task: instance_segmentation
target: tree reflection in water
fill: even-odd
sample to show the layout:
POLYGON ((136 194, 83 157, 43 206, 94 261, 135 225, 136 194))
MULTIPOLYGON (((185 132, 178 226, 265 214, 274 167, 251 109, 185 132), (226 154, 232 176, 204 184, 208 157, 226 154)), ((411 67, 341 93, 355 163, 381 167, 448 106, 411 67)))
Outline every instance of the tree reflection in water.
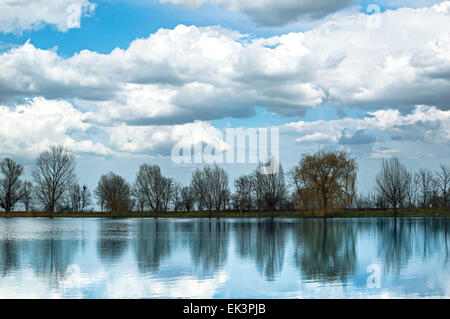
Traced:
POLYGON ((242 258, 249 259, 254 259, 258 272, 269 281, 275 280, 276 276, 281 273, 283 267, 285 255, 286 240, 291 224, 271 219, 263 219, 256 222, 237 222, 233 224, 234 230, 237 254, 242 258))
POLYGON ((171 254, 174 241, 177 240, 177 233, 175 229, 174 224, 165 220, 141 220, 137 221, 136 230, 136 235, 133 241, 134 250, 138 269, 142 272, 149 272, 158 271, 162 260, 171 254))
POLYGON ((201 219, 194 222, 193 232, 189 238, 188 244, 192 260, 197 272, 203 276, 212 276, 218 269, 222 269, 228 257, 228 252, 230 223, 223 219, 201 219))
MULTIPOLYGON (((16 283, 17 274, 23 275, 23 282, 28 283, 30 274, 40 282, 44 279, 50 287, 59 287, 71 273, 67 270, 70 264, 80 264, 83 273, 93 277, 100 263, 108 265, 107 272, 121 276, 123 272, 122 262, 126 263, 126 271, 139 280, 151 273, 151 277, 166 283, 177 278, 184 281, 183 275, 196 280, 216 278, 219 272, 230 274, 225 284, 232 287, 239 276, 232 278, 232 273, 256 269, 259 278, 251 278, 257 283, 262 280, 275 289, 286 282, 287 276, 299 277, 292 269, 296 269, 306 281, 323 284, 352 285, 366 285, 358 279, 366 276, 366 261, 383 264, 385 273, 393 274, 394 279, 402 274, 411 274, 417 278, 424 278, 424 273, 438 283, 447 278, 449 236, 448 231, 450 218, 420 218, 316 219, 206 219, 114 219, 71 220, 63 219, 3 220, 0 224, 0 281, 13 287, 16 283), (409 266, 418 265, 417 270, 409 266), (366 249, 367 253, 357 255, 366 249), (132 253, 127 254, 129 246, 132 253)), ((419 288, 412 285, 409 289, 416 292, 419 288)), ((433 288, 430 295, 443 287, 433 288)), ((116 276, 108 277, 104 280, 113 280, 116 276)))
POLYGON ((424 260, 431 258, 436 254, 445 254, 445 263, 448 263, 448 241, 447 230, 450 219, 446 218, 400 218, 396 220, 385 218, 387 219, 378 219, 376 225, 376 232, 378 239, 378 255, 384 262, 385 270, 393 274, 398 277, 403 269, 407 267, 412 257, 420 257, 424 260))
POLYGON ((100 219, 99 222, 99 228, 97 244, 97 251, 101 261, 108 263, 114 262, 120 259, 124 255, 128 248, 128 244, 130 240, 129 235, 130 237, 129 231, 130 232, 128 221, 124 220, 120 220, 100 219))
POLYGON ((14 271, 15 268, 18 267, 19 262, 18 249, 18 243, 16 240, 12 240, 11 238, 13 234, 14 230, 7 226, 0 235, 1 235, 0 242, 0 272, 1 276, 6 276, 10 272, 14 271))
POLYGON ((301 274, 308 280, 319 279, 329 281, 340 281, 345 282, 349 276, 355 273, 357 264, 356 247, 356 234, 354 222, 350 220, 336 219, 317 219, 313 220, 306 220, 297 222, 293 231, 295 245, 294 262, 301 274))
POLYGON ((66 271, 68 266, 74 263, 75 257, 85 242, 78 239, 78 234, 67 234, 64 227, 61 227, 63 221, 49 220, 34 220, 33 227, 31 233, 36 238, 27 239, 15 223, 2 229, 0 243, 0 269, 3 277, 18 269, 22 271, 24 267, 29 268, 40 278, 46 279, 51 287, 58 287, 60 282, 67 276, 66 271))

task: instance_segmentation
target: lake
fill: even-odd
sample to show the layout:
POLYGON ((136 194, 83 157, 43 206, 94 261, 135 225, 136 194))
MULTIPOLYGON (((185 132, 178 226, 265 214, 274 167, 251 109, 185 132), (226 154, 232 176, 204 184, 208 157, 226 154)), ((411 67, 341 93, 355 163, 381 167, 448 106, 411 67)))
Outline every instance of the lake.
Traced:
POLYGON ((0 218, 0 298, 368 298, 450 298, 449 236, 450 218, 431 218, 403 218, 396 221, 390 218, 320 219, 176 219, 0 218))

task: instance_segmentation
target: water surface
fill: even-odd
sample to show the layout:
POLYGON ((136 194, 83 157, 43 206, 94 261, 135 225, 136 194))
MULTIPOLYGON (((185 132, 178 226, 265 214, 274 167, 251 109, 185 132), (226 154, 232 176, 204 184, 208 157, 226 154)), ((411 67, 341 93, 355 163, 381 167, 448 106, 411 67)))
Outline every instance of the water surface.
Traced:
POLYGON ((95 219, 0 218, 0 298, 264 298, 450 298, 449 234, 450 218, 408 218, 395 220, 388 218, 346 219, 95 219))

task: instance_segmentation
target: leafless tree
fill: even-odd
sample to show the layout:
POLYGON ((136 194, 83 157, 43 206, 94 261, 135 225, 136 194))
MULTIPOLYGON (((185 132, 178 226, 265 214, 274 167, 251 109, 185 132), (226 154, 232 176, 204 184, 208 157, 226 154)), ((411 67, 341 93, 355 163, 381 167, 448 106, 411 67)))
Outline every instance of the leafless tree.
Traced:
POLYGON ((376 178, 376 183, 380 196, 385 199, 394 210, 394 215, 397 216, 397 210, 401 204, 405 202, 409 185, 411 182, 411 175, 403 165, 399 162, 398 158, 395 157, 387 160, 383 159, 381 169, 376 178))
POLYGON ((195 202, 195 195, 193 190, 192 187, 188 186, 186 186, 181 189, 181 203, 184 210, 189 212, 190 211, 193 209, 195 202))
POLYGON ((170 204, 173 200, 173 195, 175 182, 174 181, 172 178, 166 178, 165 190, 163 194, 162 209, 162 211, 168 211, 169 209, 170 204))
POLYGON ((429 170, 425 169, 421 169, 414 175, 414 183, 416 184, 421 207, 426 208, 430 206, 431 204, 433 185, 433 173, 429 170))
POLYGON ((82 212, 86 210, 93 204, 91 191, 90 191, 86 185, 83 185, 82 189, 81 187, 80 206, 80 211, 82 212))
POLYGON ((135 199, 136 207, 137 210, 141 212, 144 212, 146 208, 146 201, 147 201, 145 196, 142 192, 138 192, 135 186, 136 185, 133 185, 132 190, 132 194, 135 199))
POLYGON ((266 165, 273 166, 273 163, 259 163, 257 167, 252 174, 252 179, 256 200, 256 205, 259 210, 271 211, 281 209, 287 197, 287 190, 283 168, 280 164, 277 170, 265 170, 266 165))
POLYGON ((226 209, 227 202, 229 198, 229 180, 228 175, 224 169, 215 164, 216 165, 210 166, 205 166, 203 170, 206 181, 207 189, 209 190, 206 195, 206 201, 207 209, 211 211, 212 210, 220 211, 226 209))
POLYGON ((22 196, 21 197, 21 203, 23 204, 25 211, 29 212, 33 209, 34 197, 34 190, 33 185, 31 181, 24 181, 22 185, 21 192, 22 196))
POLYGON ((202 211, 206 206, 206 198, 208 190, 208 188, 204 174, 203 170, 200 170, 198 167, 193 173, 190 187, 194 195, 195 201, 197 205, 197 210, 202 211))
POLYGON ((76 183, 68 193, 66 201, 65 210, 72 212, 81 212, 85 211, 88 207, 92 205, 92 197, 91 193, 86 185, 81 186, 76 183))
POLYGON ((115 213, 122 212, 130 211, 133 207, 133 203, 131 197, 131 188, 129 184, 120 176, 111 172, 105 175, 102 175, 98 183, 98 185, 95 191, 95 195, 102 210, 115 213))
POLYGON ((178 183, 174 183, 173 187, 171 188, 173 189, 172 194, 173 210, 176 212, 183 209, 182 193, 182 189, 183 189, 182 185, 178 183))
POLYGON ((432 184, 431 182, 430 203, 431 207, 436 208, 441 207, 442 203, 442 199, 441 197, 439 183, 438 179, 434 176, 433 175, 432 184))
POLYGON ((142 203, 146 207, 153 211, 167 211, 170 202, 174 184, 172 179, 164 177, 161 172, 160 167, 156 165, 151 166, 146 164, 141 165, 137 174, 133 189, 133 193, 138 200, 138 203, 142 203))
POLYGON ((234 184, 235 188, 235 192, 233 198, 234 208, 241 211, 249 211, 254 209, 254 199, 253 192, 254 194, 253 180, 251 176, 242 176, 235 180, 234 184))
POLYGON ((358 209, 368 209, 373 208, 373 204, 371 201, 370 194, 364 195, 366 194, 361 193, 356 196, 354 202, 354 207, 358 209))
POLYGON ((404 206, 409 208, 416 207, 417 199, 417 185, 414 181, 411 173, 410 176, 410 181, 408 184, 406 191, 405 204, 404 206))
POLYGON ((0 162, 0 171, 2 178, 0 178, 0 205, 7 213, 12 211, 15 205, 21 200, 22 196, 22 183, 20 179, 23 172, 23 166, 19 164, 8 158, 7 158, 0 162))
POLYGON ((193 174, 192 179, 191 186, 194 192, 199 211, 205 208, 210 211, 214 210, 218 211, 225 210, 228 204, 230 197, 228 173, 216 164, 211 166, 206 166, 201 170, 197 169, 193 174))
POLYGON ((437 170, 436 177, 441 191, 442 197, 442 207, 447 208, 449 205, 449 200, 448 195, 450 188, 450 169, 447 165, 441 164, 438 171, 437 170))
POLYGON ((303 156, 298 166, 294 167, 292 175, 299 195, 303 202, 303 208, 309 210, 318 210, 326 212, 335 208, 345 207, 349 207, 352 203, 356 195, 356 187, 357 165, 355 159, 350 158, 348 154, 342 151, 326 151, 322 150, 311 155, 307 154, 303 156))
POLYGON ((44 208, 46 210, 50 212, 54 212, 55 208, 59 201, 63 199, 64 195, 71 189, 76 182, 75 165, 75 158, 73 154, 68 151, 62 146, 58 145, 59 146, 51 146, 49 150, 41 153, 36 161, 36 163, 32 174, 34 182, 36 186, 36 198, 44 208))

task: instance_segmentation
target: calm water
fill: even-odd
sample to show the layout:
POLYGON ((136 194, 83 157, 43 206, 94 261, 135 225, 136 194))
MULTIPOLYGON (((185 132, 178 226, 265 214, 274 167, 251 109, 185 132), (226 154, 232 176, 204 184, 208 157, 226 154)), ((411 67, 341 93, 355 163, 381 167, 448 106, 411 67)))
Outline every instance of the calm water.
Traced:
POLYGON ((157 219, 43 219, 0 218, 0 298, 176 298, 181 297, 204 298, 352 298, 379 297, 410 298, 427 297, 450 298, 449 235, 450 218, 415 219, 399 219, 395 225, 393 219, 335 219, 326 221, 307 219, 245 219, 157 219))

